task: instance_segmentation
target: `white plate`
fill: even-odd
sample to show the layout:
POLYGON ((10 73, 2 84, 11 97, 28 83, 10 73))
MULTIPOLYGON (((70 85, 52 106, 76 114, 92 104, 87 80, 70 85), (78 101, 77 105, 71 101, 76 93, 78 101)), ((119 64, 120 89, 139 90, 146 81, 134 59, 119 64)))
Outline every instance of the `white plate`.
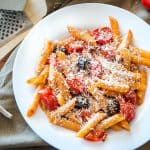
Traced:
POLYGON ((15 62, 13 70, 13 86, 16 100, 21 113, 24 118, 33 131, 48 143, 53 146, 63 150, 69 149, 74 150, 78 149, 87 150, 96 150, 100 149, 111 150, 123 150, 132 149, 136 148, 140 146, 150 139, 150 116, 149 118, 150 110, 150 82, 148 82, 148 86, 145 98, 144 104, 137 109, 137 115, 135 119, 131 124, 131 132, 122 131, 120 132, 109 132, 107 140, 104 142, 88 142, 82 139, 76 137, 75 133, 66 129, 49 124, 47 117, 39 107, 34 117, 28 118, 26 116, 26 112, 32 101, 34 89, 31 85, 26 84, 26 79, 35 74, 34 73, 35 67, 40 55, 43 42, 45 38, 56 40, 61 38, 67 36, 67 32, 66 25, 73 25, 77 27, 88 28, 101 26, 105 25, 109 25, 108 16, 113 16, 118 19, 123 35, 130 28, 134 32, 135 44, 138 46, 146 49, 150 49, 150 43, 149 45, 150 35, 150 29, 149 25, 131 13, 122 9, 109 5, 94 3, 85 3, 87 4, 82 4, 66 7, 55 12, 45 18, 36 25, 28 35, 22 43, 18 52, 15 62))

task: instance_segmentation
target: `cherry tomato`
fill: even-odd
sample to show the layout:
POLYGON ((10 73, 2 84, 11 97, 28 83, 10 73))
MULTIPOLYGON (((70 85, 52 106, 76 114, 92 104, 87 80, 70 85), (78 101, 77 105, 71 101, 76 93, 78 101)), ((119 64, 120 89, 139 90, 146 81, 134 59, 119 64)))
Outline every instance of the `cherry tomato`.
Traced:
POLYGON ((74 42, 69 44, 67 50, 68 53, 70 54, 74 52, 78 52, 81 53, 82 52, 84 48, 83 43, 82 41, 76 41, 74 42))
POLYGON ((83 82, 83 81, 80 80, 76 78, 69 80, 68 78, 67 83, 71 89, 72 90, 78 94, 83 92, 84 90, 85 92, 85 86, 83 82))
POLYGON ((92 75, 100 78, 103 73, 103 70, 102 66, 100 62, 96 62, 98 63, 91 64, 89 68, 92 75))
POLYGON ((112 60, 115 58, 115 54, 116 55, 114 50, 101 50, 100 53, 106 58, 112 60))
POLYGON ((106 134, 105 130, 101 129, 103 130, 92 130, 83 138, 90 141, 105 141, 105 140, 107 136, 107 132, 106 134))
POLYGON ((150 0, 141 0, 142 3, 144 7, 148 9, 149 11, 150 9, 150 0))
POLYGON ((136 104, 137 98, 136 92, 133 90, 128 91, 125 95, 125 97, 126 101, 132 103, 134 106, 136 104))
POLYGON ((80 116, 85 123, 87 120, 91 115, 92 114, 91 111, 87 110, 83 110, 80 112, 80 116))
POLYGON ((57 108, 58 107, 58 103, 55 95, 52 90, 53 89, 48 88, 50 87, 46 87, 41 90, 39 92, 40 99, 44 104, 48 110, 53 110, 57 108))
POLYGON ((100 44, 105 44, 110 42, 111 40, 112 42, 112 32, 110 28, 108 27, 104 27, 100 29, 98 28, 94 29, 92 33, 92 34, 95 38, 97 43, 100 44))
POLYGON ((121 103, 120 106, 121 112, 124 116, 127 121, 132 121, 130 120, 134 119, 135 115, 135 109, 136 109, 135 105, 131 104, 133 103, 127 102, 125 103, 121 103))

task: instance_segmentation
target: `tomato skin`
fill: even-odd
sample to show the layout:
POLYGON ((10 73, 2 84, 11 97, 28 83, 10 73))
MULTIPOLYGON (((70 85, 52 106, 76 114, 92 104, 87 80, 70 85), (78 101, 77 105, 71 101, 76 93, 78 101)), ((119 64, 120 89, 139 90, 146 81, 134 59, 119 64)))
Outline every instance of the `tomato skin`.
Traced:
POLYGON ((40 100, 44 103, 44 104, 48 110, 54 110, 58 107, 58 103, 55 95, 52 90, 53 89, 48 88, 50 87, 46 87, 42 89, 39 91, 40 100))
POLYGON ((98 28, 97 28, 92 31, 92 35, 93 35, 97 43, 98 44, 102 45, 100 44, 106 44, 112 41, 112 32, 110 28, 108 27, 104 27, 100 29, 98 28))
POLYGON ((101 63, 99 62, 95 64, 91 64, 91 66, 89 68, 92 75, 100 78, 101 77, 103 73, 103 69, 101 63))
POLYGON ((85 91, 85 86, 83 82, 77 78, 76 78, 69 80, 70 79, 65 80, 67 81, 67 83, 71 89, 72 90, 78 94, 79 94, 85 91))
POLYGON ((148 9, 149 11, 150 9, 150 0, 141 0, 142 3, 144 7, 148 9))
POLYGON ((82 118, 83 122, 86 122, 88 120, 86 119, 90 117, 92 113, 88 110, 82 110, 80 113, 80 117, 82 118))
POLYGON ((114 50, 100 50, 100 53, 106 58, 110 60, 114 59, 116 55, 114 50))
POLYGON ((69 44, 67 48, 67 52, 70 54, 74 52, 78 52, 81 53, 82 52, 84 48, 83 43, 79 41, 75 41, 75 42, 69 44))
POLYGON ((105 140, 107 136, 107 132, 106 134, 105 130, 101 129, 103 130, 91 130, 84 138, 85 140, 92 141, 96 141, 94 142, 99 141, 105 141, 105 140))
POLYGON ((131 104, 135 105, 137 101, 137 95, 135 91, 133 90, 128 91, 125 95, 125 100, 128 102, 133 103, 131 104))
POLYGON ((135 115, 136 111, 135 113, 136 108, 134 104, 133 106, 133 104, 129 102, 123 103, 121 101, 120 106, 120 108, 121 112, 127 121, 129 122, 135 118, 135 115))

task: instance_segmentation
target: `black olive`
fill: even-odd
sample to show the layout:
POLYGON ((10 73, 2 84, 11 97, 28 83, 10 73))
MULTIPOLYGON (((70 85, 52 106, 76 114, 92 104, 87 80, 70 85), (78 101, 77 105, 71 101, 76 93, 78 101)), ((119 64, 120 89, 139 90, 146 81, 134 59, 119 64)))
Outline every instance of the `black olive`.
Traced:
POLYGON ((107 108, 107 114, 110 116, 115 114, 119 112, 120 108, 120 106, 118 100, 114 97, 109 97, 107 100, 108 103, 107 108))
POLYGON ((58 51, 62 51, 62 52, 66 53, 67 50, 66 49, 64 46, 56 46, 54 50, 54 52, 58 51))
POLYGON ((75 108, 79 109, 84 108, 89 108, 89 101, 86 97, 79 95, 81 96, 77 96, 76 99, 76 103, 75 108))
POLYGON ((87 58, 83 56, 81 56, 78 58, 78 62, 77 65, 79 68, 79 69, 83 70, 87 69, 88 65, 90 64, 90 60, 87 58))

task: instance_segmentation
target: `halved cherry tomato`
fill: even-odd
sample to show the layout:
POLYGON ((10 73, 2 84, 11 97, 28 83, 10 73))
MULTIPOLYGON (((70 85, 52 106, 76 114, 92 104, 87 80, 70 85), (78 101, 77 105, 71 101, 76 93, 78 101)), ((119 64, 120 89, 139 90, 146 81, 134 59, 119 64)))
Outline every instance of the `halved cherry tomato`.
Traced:
POLYGON ((122 114, 123 114, 125 118, 129 123, 133 118, 134 120, 135 115, 135 111, 136 109, 135 105, 131 104, 133 103, 128 102, 122 103, 121 101, 120 105, 120 109, 122 114))
POLYGON ((132 103, 134 106, 136 104, 137 98, 136 92, 133 90, 128 91, 125 95, 125 100, 128 102, 132 103))
POLYGON ((90 71, 92 75, 100 78, 103 73, 103 69, 101 63, 99 62, 95 63, 94 63, 89 66, 90 71))
POLYGON ((82 41, 76 41, 74 42, 69 44, 67 50, 68 53, 70 54, 74 52, 78 52, 81 53, 82 52, 84 48, 83 43, 82 41))
POLYGON ((44 104, 48 110, 53 110, 57 108, 58 107, 58 103, 55 95, 52 90, 53 89, 48 88, 50 87, 46 87, 41 90, 39 92, 40 99, 44 104))
POLYGON ((90 141, 105 141, 105 140, 107 136, 107 132, 106 134, 105 130, 101 129, 103 130, 92 130, 83 138, 90 141))
POLYGON ((148 9, 149 11, 150 9, 150 0, 141 0, 142 3, 144 7, 148 9))
POLYGON ((111 60, 115 58, 116 55, 114 50, 100 50, 100 53, 106 58, 111 60))
POLYGON ((80 112, 80 116, 85 123, 87 120, 91 115, 92 114, 91 111, 87 110, 83 110, 80 112))
POLYGON ((67 83, 71 89, 72 90, 78 94, 83 92, 84 90, 85 92, 85 86, 83 82, 84 81, 79 80, 80 79, 76 78, 69 80, 68 78, 67 83))
POLYGON ((110 42, 111 40, 112 42, 112 32, 110 28, 108 27, 104 27, 100 29, 98 28, 94 29, 92 33, 92 34, 95 38, 96 42, 99 44, 105 44, 110 42))

